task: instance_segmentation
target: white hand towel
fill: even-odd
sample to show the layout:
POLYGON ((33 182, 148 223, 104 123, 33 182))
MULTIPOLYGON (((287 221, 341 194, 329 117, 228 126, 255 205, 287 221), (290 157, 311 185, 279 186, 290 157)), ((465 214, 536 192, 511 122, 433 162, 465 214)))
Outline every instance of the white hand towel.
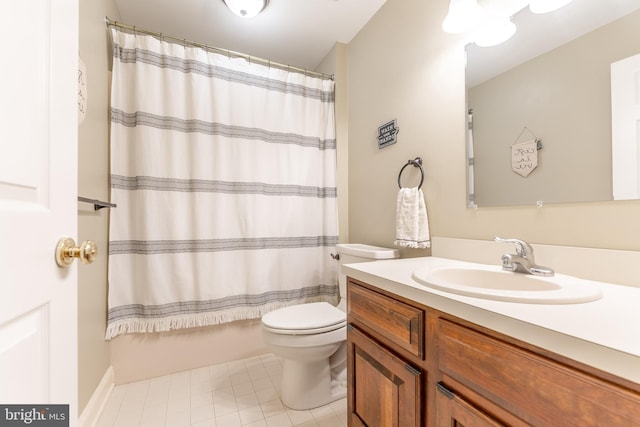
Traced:
POLYGON ((400 188, 397 198, 396 221, 396 239, 394 243, 397 246, 413 248, 430 248, 430 239, 426 207, 422 190, 417 187, 412 188, 400 188))

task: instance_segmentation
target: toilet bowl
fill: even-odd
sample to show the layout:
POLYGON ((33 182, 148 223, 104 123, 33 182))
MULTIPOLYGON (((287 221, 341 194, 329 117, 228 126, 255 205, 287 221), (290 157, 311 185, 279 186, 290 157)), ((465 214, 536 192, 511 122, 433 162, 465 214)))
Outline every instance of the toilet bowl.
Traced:
MULTIPOLYGON (((336 307, 326 302, 318 302, 294 305, 272 311, 262 317, 263 338, 268 348, 283 360, 283 367, 281 389, 281 400, 287 407, 297 410, 305 410, 324 405, 346 396, 346 277, 340 272, 339 279, 341 301, 336 307)), ((371 261, 398 257, 398 250, 359 244, 338 244, 336 247, 340 264, 371 261)))

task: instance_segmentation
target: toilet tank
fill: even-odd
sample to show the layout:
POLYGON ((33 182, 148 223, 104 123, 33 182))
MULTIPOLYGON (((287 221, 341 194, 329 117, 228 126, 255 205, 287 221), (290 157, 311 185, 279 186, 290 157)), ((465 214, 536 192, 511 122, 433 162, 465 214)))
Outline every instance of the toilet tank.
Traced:
MULTIPOLYGON (((362 244, 350 243, 348 244, 337 244, 336 249, 339 256, 340 267, 344 264, 356 263, 373 261, 387 259, 399 258, 399 251, 396 249, 387 248, 362 244)), ((346 275, 342 272, 342 268, 340 268, 339 274, 340 298, 346 298, 346 275)))

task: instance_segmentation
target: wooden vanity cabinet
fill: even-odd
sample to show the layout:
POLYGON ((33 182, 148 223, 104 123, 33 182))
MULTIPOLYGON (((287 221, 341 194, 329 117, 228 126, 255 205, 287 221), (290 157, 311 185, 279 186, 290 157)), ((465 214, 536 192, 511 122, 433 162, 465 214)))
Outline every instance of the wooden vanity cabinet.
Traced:
POLYGON ((348 287, 348 398, 349 426, 354 427, 433 427, 562 426, 624 427, 640 425, 640 385, 601 371, 417 303, 394 295, 367 284, 349 278, 348 287))
POLYGON ((640 425, 640 395, 637 390, 631 390, 588 372, 576 362, 567 361, 563 363, 528 349, 525 344, 463 324, 456 318, 438 318, 438 366, 441 386, 457 391, 476 407, 492 405, 491 414, 496 419, 510 418, 508 425, 555 426, 623 426, 640 425))
POLYGON ((420 367, 424 354, 424 310, 381 294, 350 280, 348 286, 347 307, 349 324, 347 333, 348 393, 348 425, 354 427, 423 427, 422 406, 425 374, 420 367))

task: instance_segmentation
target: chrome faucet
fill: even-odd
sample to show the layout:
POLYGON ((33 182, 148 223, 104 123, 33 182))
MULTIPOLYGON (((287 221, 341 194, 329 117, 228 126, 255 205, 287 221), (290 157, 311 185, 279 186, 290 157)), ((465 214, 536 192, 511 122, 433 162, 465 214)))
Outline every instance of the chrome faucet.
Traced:
POLYGON ((527 243, 518 239, 504 239, 499 237, 495 237, 495 242, 512 243, 516 246, 516 254, 503 254, 501 258, 502 262, 502 269, 508 271, 525 273, 540 276, 554 276, 554 271, 550 268, 536 265, 534 259, 533 248, 527 243))

